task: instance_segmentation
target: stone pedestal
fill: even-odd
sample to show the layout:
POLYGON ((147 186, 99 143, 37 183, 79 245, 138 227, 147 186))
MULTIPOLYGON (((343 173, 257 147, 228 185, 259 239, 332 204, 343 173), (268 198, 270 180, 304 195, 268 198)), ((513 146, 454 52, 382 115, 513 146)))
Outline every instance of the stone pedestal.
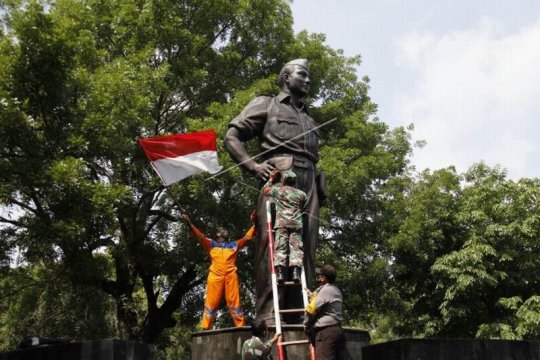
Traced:
POLYGON ((51 345, 46 345, 13 351, 5 353, 0 353, 0 360, 154 360, 154 350, 151 345, 120 340, 112 339, 106 339, 102 340, 77 342, 63 344, 51 345))
MULTIPOLYGON (((245 327, 241 328, 229 328, 192 333, 192 360, 208 360, 215 359, 240 360, 243 342, 252 336, 251 327, 245 327)), ((345 360, 356 359, 362 360, 362 348, 368 345, 370 340, 368 331, 352 328, 344 328, 346 339, 345 360)), ((282 329, 285 341, 303 340, 306 339, 302 325, 283 325, 282 329)), ((292 345, 286 347, 287 355, 288 359, 292 360, 299 359, 309 359, 308 344, 292 345)), ((277 350, 277 345, 273 345, 273 355, 274 359, 278 359, 277 350)), ((270 334, 273 335, 276 329, 270 326, 270 334)))
POLYGON ((540 341, 487 340, 467 339, 403 339, 374 345, 367 346, 362 349, 363 360, 536 360, 540 359, 540 341))

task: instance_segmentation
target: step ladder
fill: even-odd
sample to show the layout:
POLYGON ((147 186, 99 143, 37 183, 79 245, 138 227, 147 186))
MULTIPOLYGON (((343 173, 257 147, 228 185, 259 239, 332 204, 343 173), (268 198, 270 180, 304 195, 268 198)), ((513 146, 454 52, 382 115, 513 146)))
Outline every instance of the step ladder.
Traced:
MULTIPOLYGON (((304 308, 300 309, 288 309, 280 310, 279 304, 278 287, 277 278, 275 270, 273 257, 274 255, 274 245, 272 221, 271 210, 271 201, 266 201, 268 244, 269 263, 271 271, 272 290, 273 298, 275 322, 276 333, 282 333, 280 315, 290 313, 304 313, 304 309, 308 304, 308 296, 306 290, 307 288, 304 268, 302 265, 301 278, 301 283, 299 284, 292 281, 286 281, 281 284, 281 286, 301 286, 304 308)), ((308 345, 309 347, 310 360, 316 360, 314 348, 310 341, 307 338, 306 340, 288 341, 278 341, 278 360, 285 360, 284 346, 301 345, 308 345)))

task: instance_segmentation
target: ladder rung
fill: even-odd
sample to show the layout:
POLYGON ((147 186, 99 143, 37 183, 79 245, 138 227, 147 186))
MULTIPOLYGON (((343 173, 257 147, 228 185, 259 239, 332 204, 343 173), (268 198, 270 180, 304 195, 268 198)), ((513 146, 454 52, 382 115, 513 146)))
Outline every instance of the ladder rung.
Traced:
POLYGON ((301 286, 301 283, 299 282, 289 281, 285 281, 277 284, 279 285, 277 286, 301 286))
POLYGON ((306 310, 302 308, 298 308, 300 309, 289 309, 279 310, 280 313, 294 313, 303 312, 306 310))
POLYGON ((286 346, 291 345, 308 344, 309 342, 310 341, 306 339, 306 340, 289 341, 278 343, 278 345, 286 346))

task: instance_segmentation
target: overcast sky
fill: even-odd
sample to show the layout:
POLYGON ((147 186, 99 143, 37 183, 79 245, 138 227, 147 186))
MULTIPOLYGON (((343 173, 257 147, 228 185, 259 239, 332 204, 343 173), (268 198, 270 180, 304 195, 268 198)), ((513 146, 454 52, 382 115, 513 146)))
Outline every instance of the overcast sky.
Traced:
POLYGON ((371 81, 370 97, 379 105, 378 117, 392 127, 415 123, 414 139, 427 140, 425 148, 415 150, 413 161, 418 170, 442 168, 454 164, 460 173, 481 159, 491 166, 499 165, 508 170, 509 177, 516 179, 523 177, 540 177, 540 126, 536 125, 540 114, 540 0, 293 0, 292 7, 296 32, 305 29, 310 32, 325 33, 330 46, 343 49, 346 55, 361 55, 362 63, 358 70, 358 76, 367 75, 371 81))

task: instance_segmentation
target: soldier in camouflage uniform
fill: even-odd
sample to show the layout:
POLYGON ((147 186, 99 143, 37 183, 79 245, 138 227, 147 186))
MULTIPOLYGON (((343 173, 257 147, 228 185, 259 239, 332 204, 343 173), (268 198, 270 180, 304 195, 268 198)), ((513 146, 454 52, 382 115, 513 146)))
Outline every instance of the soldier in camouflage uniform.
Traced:
POLYGON ((271 340, 264 341, 263 339, 267 337, 268 331, 266 323, 264 319, 260 318, 254 321, 252 325, 252 337, 244 342, 242 348, 242 360, 272 360, 271 349, 272 351, 272 345, 280 339, 281 335, 276 333, 271 340))
POLYGON ((282 183, 273 185, 275 177, 280 172, 275 168, 271 173, 268 181, 263 188, 263 194, 268 197, 273 199, 276 205, 276 219, 274 227, 275 231, 274 253, 274 265, 276 269, 276 274, 278 282, 283 282, 285 279, 285 269, 287 265, 287 252, 289 255, 289 265, 292 269, 292 279, 296 282, 300 282, 300 270, 303 265, 302 218, 302 211, 307 199, 306 193, 301 190, 294 187, 296 183, 296 174, 289 169, 281 173, 282 183))

